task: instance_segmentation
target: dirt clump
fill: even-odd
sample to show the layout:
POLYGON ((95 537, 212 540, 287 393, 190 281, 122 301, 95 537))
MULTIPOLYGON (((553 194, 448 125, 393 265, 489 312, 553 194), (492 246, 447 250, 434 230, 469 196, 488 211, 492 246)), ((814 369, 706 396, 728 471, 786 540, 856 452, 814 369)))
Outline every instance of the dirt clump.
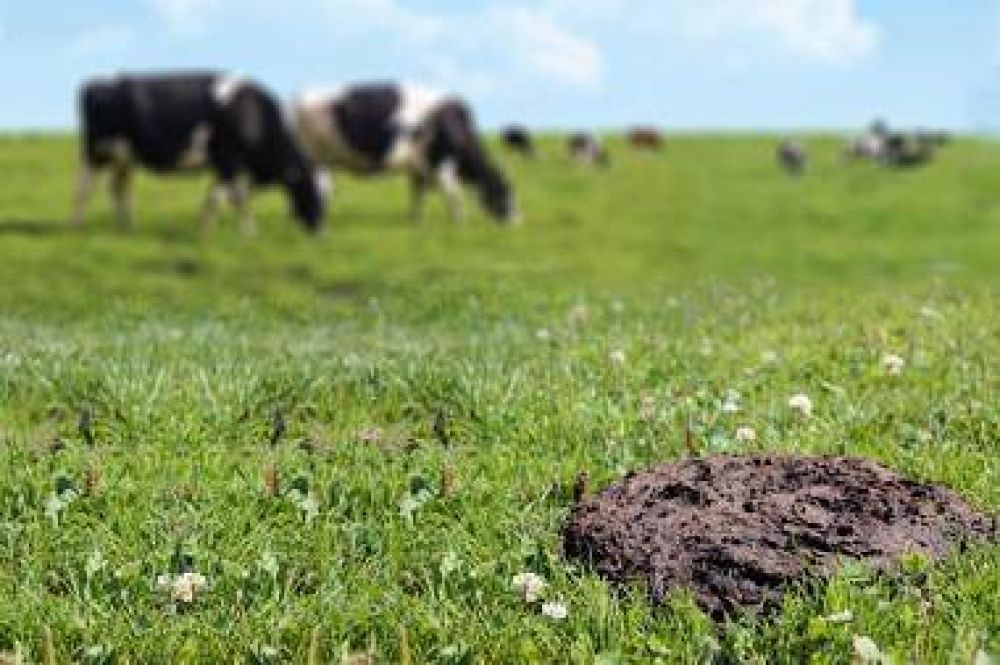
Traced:
POLYGON ((646 581, 653 602, 661 602, 673 589, 688 588, 702 607, 718 621, 744 610, 774 607, 792 582, 831 575, 844 558, 858 560, 879 571, 890 569, 905 553, 920 553, 934 562, 973 541, 998 541, 998 520, 975 510, 949 489, 908 480, 872 461, 848 457, 771 456, 715 456, 660 465, 643 473, 635 473, 574 507, 563 529, 564 555, 592 566, 601 576, 613 582, 646 581))

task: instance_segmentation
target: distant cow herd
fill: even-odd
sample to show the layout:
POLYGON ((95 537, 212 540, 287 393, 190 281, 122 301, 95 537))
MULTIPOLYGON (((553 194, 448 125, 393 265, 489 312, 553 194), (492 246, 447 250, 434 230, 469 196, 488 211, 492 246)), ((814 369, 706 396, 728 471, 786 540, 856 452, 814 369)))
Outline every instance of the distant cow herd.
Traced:
MULTIPOLYGON (((274 95, 254 80, 214 72, 116 76, 89 80, 79 93, 82 162, 76 190, 73 219, 80 226, 97 176, 106 172, 117 219, 124 228, 132 224, 131 183, 136 167, 162 174, 209 170, 216 179, 206 195, 201 214, 203 225, 211 225, 224 201, 236 208, 245 234, 255 232, 249 199, 254 189, 273 186, 285 191, 292 215, 310 232, 322 227, 325 205, 333 189, 332 171, 358 175, 405 174, 410 180, 412 218, 419 220, 426 192, 433 187, 443 192, 453 219, 464 218, 463 191, 473 188, 484 211, 502 224, 516 222, 520 217, 514 191, 506 176, 489 157, 470 106, 462 99, 393 83, 358 84, 331 91, 311 91, 297 97, 288 113, 274 95)), ((852 160, 867 159, 891 167, 910 167, 928 163, 949 137, 943 133, 921 132, 910 134, 890 131, 885 123, 877 122, 848 145, 844 154, 852 160)), ((577 132, 567 138, 568 157, 584 165, 609 167, 609 151, 597 133, 577 132)), ((658 152, 666 146, 662 131, 652 126, 635 126, 625 133, 625 144, 636 150, 658 152)), ((537 147, 528 128, 513 124, 500 133, 505 147, 529 160, 537 155, 537 147)), ((792 176, 802 176, 808 163, 803 145, 786 139, 777 146, 777 162, 792 176)))

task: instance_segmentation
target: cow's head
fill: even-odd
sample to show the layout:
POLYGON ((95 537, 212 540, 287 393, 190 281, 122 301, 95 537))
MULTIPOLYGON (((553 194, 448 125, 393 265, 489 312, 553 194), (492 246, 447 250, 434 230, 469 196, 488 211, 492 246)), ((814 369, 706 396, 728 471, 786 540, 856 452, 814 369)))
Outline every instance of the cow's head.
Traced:
POLYGON ((489 214, 501 223, 508 224, 517 223, 520 218, 513 190, 506 178, 501 172, 495 169, 488 169, 479 184, 480 198, 483 206, 489 214))
POLYGON ((308 231, 314 232, 318 231, 322 225, 324 206, 324 197, 321 185, 321 178, 317 170, 310 164, 302 159, 294 159, 289 167, 285 170, 284 179, 284 184, 292 205, 295 217, 301 221, 308 231))

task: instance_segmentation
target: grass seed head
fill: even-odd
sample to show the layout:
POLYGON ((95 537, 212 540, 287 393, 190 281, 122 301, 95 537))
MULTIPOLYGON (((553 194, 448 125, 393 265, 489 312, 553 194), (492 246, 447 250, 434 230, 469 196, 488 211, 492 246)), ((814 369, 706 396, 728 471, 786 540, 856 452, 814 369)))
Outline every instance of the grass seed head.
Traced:
POLYGON ((265 464, 263 471, 263 487, 265 496, 269 498, 273 498, 280 495, 280 477, 279 472, 276 466, 272 461, 265 464))

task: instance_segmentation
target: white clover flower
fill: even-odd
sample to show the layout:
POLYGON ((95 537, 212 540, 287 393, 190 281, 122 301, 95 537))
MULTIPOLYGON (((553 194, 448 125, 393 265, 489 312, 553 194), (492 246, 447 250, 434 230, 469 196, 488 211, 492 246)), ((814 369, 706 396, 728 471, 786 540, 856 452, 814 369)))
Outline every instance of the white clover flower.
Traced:
POLYGON ((535 335, 537 340, 544 342, 550 340, 551 334, 549 330, 545 328, 541 328, 536 331, 535 335))
POLYGON ((194 602, 196 594, 207 586, 207 580, 202 574, 195 572, 186 572, 174 577, 162 574, 157 577, 156 586, 160 591, 168 591, 174 601, 189 604, 194 602))
POLYGON ((609 354, 609 360, 613 366, 621 367, 624 366, 626 362, 626 355, 624 350, 620 349, 614 349, 609 354))
POLYGON ((798 393, 789 398, 788 404, 790 408, 796 411, 801 415, 805 417, 812 416, 813 406, 812 400, 805 393, 798 393))
POLYGON ((883 356, 882 361, 882 365, 887 374, 894 376, 900 375, 905 367, 906 363, 905 359, 898 355, 889 353, 883 356))
POLYGON ((923 317, 931 319, 942 319, 943 315, 939 311, 934 308, 930 306, 924 306, 920 308, 920 313, 923 317))
POLYGON ((856 658, 856 662, 865 663, 879 663, 883 661, 883 656, 876 642, 867 636, 859 635, 854 635, 852 639, 854 653, 856 658))
POLYGON ((556 621, 560 621, 566 619, 568 615, 568 606, 562 602, 552 601, 543 604, 541 608, 541 614, 556 621))
POLYGON ((534 603, 540 596, 547 586, 547 582, 540 576, 532 572, 525 572, 515 575, 512 579, 512 585, 521 595, 525 602, 530 603, 534 603))
POLYGON ((643 420, 650 421, 654 420, 657 414, 657 404, 655 396, 647 393, 640 398, 640 416, 643 420))
POLYGON ((756 431, 752 427, 746 426, 742 426, 736 429, 735 436, 736 440, 741 443, 747 443, 754 442, 757 437, 756 431))

